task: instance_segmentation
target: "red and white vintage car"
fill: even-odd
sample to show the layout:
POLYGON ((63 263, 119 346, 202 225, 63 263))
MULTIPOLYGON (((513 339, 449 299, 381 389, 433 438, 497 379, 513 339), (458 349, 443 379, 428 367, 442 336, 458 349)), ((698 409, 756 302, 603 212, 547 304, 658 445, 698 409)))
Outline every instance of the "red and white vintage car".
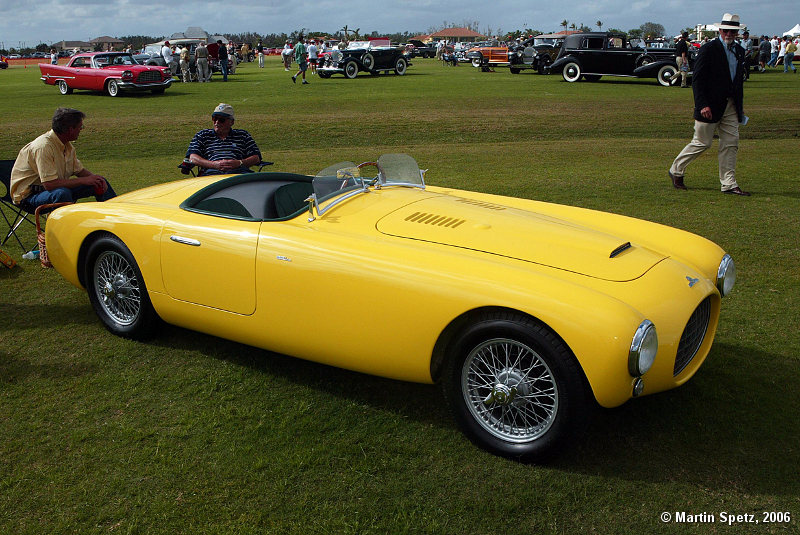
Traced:
POLYGON ((66 66, 39 64, 42 81, 49 85, 56 85, 62 95, 70 94, 75 89, 104 91, 111 96, 118 96, 122 91, 137 90, 149 90, 156 94, 161 94, 170 86, 173 80, 168 67, 139 65, 130 53, 122 52, 100 52, 98 53, 83 53, 73 56, 66 66))

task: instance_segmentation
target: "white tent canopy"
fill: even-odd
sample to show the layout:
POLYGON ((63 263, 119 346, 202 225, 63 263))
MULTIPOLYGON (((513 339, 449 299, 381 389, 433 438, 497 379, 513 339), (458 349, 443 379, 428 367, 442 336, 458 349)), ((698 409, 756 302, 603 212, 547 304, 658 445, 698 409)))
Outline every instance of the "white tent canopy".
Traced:
POLYGON ((785 36, 795 36, 800 35, 800 24, 796 24, 794 27, 783 34, 785 36))

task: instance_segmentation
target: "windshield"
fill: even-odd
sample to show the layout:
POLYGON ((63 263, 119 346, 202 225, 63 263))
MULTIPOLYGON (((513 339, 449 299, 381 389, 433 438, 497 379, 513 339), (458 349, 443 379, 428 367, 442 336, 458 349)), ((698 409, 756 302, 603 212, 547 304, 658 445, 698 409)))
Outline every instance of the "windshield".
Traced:
POLYGON ((347 47, 349 50, 360 49, 370 48, 370 42, 368 41, 350 41, 347 47))
POLYGON ((411 156, 404 154, 387 154, 382 156, 375 162, 366 162, 358 165, 352 162, 341 162, 327 167, 316 174, 313 180, 313 197, 318 216, 321 215, 334 206, 349 198, 362 193, 368 192, 371 185, 377 188, 392 186, 400 186, 424 188, 424 172, 420 170, 418 164, 411 156))
POLYGON ((318 214, 322 214, 335 205, 358 193, 368 191, 362 179, 360 170, 354 162, 341 162, 330 166, 317 173, 312 181, 313 187, 313 193, 318 214))
POLYGON ((415 159, 407 154, 385 154, 378 159, 377 164, 379 171, 378 177, 382 185, 400 185, 424 188, 423 172, 421 172, 415 159))

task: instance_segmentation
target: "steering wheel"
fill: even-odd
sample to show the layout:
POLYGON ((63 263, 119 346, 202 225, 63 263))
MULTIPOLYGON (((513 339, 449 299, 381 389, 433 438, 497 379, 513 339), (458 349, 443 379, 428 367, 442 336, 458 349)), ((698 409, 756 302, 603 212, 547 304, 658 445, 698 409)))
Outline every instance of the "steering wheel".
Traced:
POLYGON ((357 165, 358 170, 368 166, 374 166, 378 171, 378 175, 370 180, 368 183, 369 186, 372 186, 376 184, 379 178, 381 173, 381 169, 377 162, 364 162, 357 165))

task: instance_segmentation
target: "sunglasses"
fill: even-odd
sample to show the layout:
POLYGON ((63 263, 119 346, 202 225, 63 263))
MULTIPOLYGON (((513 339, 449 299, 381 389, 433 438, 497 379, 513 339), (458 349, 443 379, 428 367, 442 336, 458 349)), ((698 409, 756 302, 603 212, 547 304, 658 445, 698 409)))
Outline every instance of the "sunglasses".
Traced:
POLYGON ((739 30, 735 29, 721 29, 720 31, 723 33, 732 33, 737 34, 739 30))
POLYGON ((229 120, 229 118, 228 117, 218 116, 212 116, 212 122, 221 122, 223 123, 229 120))

